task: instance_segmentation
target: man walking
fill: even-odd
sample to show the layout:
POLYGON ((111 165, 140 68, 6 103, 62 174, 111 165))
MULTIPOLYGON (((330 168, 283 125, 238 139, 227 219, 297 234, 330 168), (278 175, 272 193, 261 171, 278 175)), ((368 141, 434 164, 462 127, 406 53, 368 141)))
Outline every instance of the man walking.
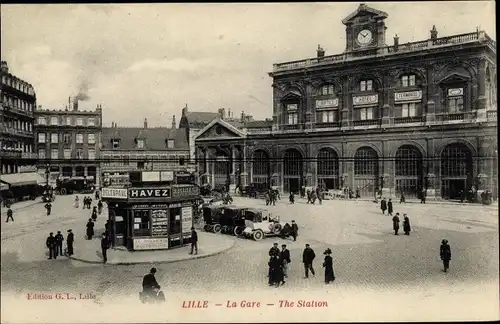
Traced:
POLYGON ((282 249, 280 252, 279 256, 283 266, 283 274, 286 279, 287 277, 288 264, 291 262, 290 255, 290 251, 287 249, 285 244, 282 245, 282 249))
POLYGON ((11 208, 9 207, 7 211, 7 218, 6 220, 7 224, 10 218, 13 222, 14 221, 13 216, 13 212, 11 208))
POLYGON ((72 256, 73 254, 73 248, 74 238, 74 234, 73 234, 71 229, 70 229, 66 232, 68 232, 67 238, 66 243, 67 241, 67 252, 68 256, 72 256))
POLYGON ((197 255, 198 248, 197 247, 198 237, 197 232, 196 232, 194 227, 192 227, 191 230, 191 250, 189 254, 193 255, 193 251, 194 249, 194 254, 197 255))
POLYGON ((47 213, 47 215, 48 217, 51 213, 52 206, 50 202, 48 202, 45 206, 47 213))
POLYGON ((384 197, 381 201, 380 206, 380 207, 382 211, 383 215, 385 215, 385 211, 387 210, 387 203, 384 197))
POLYGON ((294 241, 296 241, 296 239, 298 236, 298 225, 294 222, 296 221, 292 220, 292 224, 291 226, 292 230, 291 235, 292 236, 294 241))
POLYGON ((316 256, 314 251, 310 246, 309 244, 306 244, 303 253, 303 259, 305 274, 305 278, 309 278, 309 269, 313 275, 314 277, 315 273, 313 266, 313 262, 316 256))
POLYGON ((59 230, 55 236, 56 246, 56 255, 60 255, 63 256, 63 244, 64 238, 60 231, 59 230))
POLYGON ((398 235, 399 227, 400 229, 400 224, 399 213, 395 213, 397 214, 392 218, 393 226, 393 230, 395 231, 395 235, 398 235))
POLYGON ((49 250, 49 259, 57 259, 56 246, 56 242, 55 237, 54 237, 52 232, 51 232, 46 240, 46 245, 49 250))
POLYGON ((107 261, 107 251, 109 248, 109 243, 107 237, 105 233, 103 233, 101 239, 101 248, 103 259, 103 263, 106 263, 107 261))
POLYGON ((393 206, 392 199, 389 199, 388 203, 387 204, 388 210, 387 208, 388 212, 388 215, 392 216, 393 212, 393 206))
POLYGON ((443 239, 440 248, 440 257, 443 262, 444 268, 443 272, 447 272, 449 268, 449 264, 451 259, 451 248, 446 239, 443 239))

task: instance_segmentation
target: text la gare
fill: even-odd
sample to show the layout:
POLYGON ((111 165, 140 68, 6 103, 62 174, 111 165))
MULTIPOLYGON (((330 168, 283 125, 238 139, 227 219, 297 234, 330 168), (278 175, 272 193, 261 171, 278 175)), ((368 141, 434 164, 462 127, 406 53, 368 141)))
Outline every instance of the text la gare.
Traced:
MULTIPOLYGON (((218 306, 224 306, 227 308, 257 308, 261 307, 261 303, 260 302, 252 301, 246 301, 244 300, 240 302, 232 301, 228 300, 225 304, 215 304, 218 306)), ((208 308, 208 301, 183 301, 182 308, 208 308)))

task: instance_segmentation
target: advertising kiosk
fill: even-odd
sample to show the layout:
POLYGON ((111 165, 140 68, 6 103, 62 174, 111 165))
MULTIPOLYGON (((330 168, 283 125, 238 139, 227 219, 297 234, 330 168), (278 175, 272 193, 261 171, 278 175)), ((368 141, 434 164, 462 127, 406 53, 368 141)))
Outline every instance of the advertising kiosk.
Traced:
POLYGON ((101 189, 102 200, 106 202, 108 206, 109 219, 112 224, 112 246, 121 245, 126 246, 129 251, 154 250, 163 250, 183 246, 190 243, 193 224, 193 211, 196 201, 200 199, 198 186, 191 185, 154 186, 150 184, 146 187, 117 188, 109 187, 101 189))

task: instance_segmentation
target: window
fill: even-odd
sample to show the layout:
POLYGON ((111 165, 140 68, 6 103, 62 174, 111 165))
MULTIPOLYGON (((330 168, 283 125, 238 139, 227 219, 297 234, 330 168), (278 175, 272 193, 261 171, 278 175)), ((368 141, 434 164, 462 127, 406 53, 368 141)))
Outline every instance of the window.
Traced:
POLYGON ((76 152, 76 158, 79 159, 83 159, 83 150, 81 149, 77 149, 76 152))
POLYGON ((360 81, 360 90, 361 92, 368 91, 372 91, 373 89, 373 81, 371 80, 360 81))
POLYGON ((144 148, 144 140, 137 140, 137 148, 142 149, 144 148))
POLYGON ((57 144, 58 142, 58 134, 56 133, 52 133, 51 136, 51 143, 57 144))
POLYGON ((448 98, 448 112, 451 113, 460 113, 464 111, 464 106, 463 97, 459 96, 461 97, 452 97, 448 98))
POLYGON ((401 77, 401 86, 404 87, 411 87, 416 85, 416 79, 415 75, 405 75, 401 77))
POLYGON ((83 118, 77 118, 76 121, 76 125, 79 126, 83 126, 83 118))
POLYGON ((140 169, 144 169, 145 167, 145 162, 141 161, 143 162, 137 162, 137 168, 140 169))
POLYGON ((167 148, 174 148, 174 140, 170 139, 168 140, 167 141, 167 148))
POLYGON ((180 156, 179 159, 179 165, 182 166, 185 164, 185 158, 184 156, 180 156))
POLYGON ((46 141, 46 134, 44 133, 38 133, 38 143, 45 143, 46 141))
POLYGON ((88 135, 88 144, 95 144, 95 134, 91 133, 89 134, 88 135))
POLYGON ((38 152, 38 158, 41 159, 46 159, 46 153, 45 149, 39 149, 38 152))
POLYGON ((56 116, 52 116, 51 119, 51 125, 53 125, 57 126, 58 124, 58 117, 56 116))
POLYGON ((360 108, 356 109, 359 111, 359 120, 370 120, 374 119, 373 116, 373 107, 363 107, 365 108, 360 108))
POLYGON ((63 135, 63 140, 65 144, 71 144, 72 140, 72 135, 67 133, 63 135))
POLYGON ((95 160, 95 149, 89 149, 88 152, 88 159, 91 160, 95 160))
POLYGON ((119 149, 120 147, 119 141, 118 139, 114 139, 112 140, 113 148, 114 149, 119 149))
POLYGON ((87 125, 90 126, 95 126, 95 119, 93 118, 88 118, 87 121, 87 125))
POLYGON ((83 134, 76 134, 76 143, 79 144, 83 144, 83 134))
POLYGON ((150 234, 150 211, 148 210, 135 210, 133 211, 134 215, 134 236, 149 236, 150 234))
POLYGON ((66 125, 71 126, 72 124, 72 118, 70 117, 66 117, 66 125))
POLYGON ((323 95, 333 95, 334 93, 334 86, 332 85, 326 85, 322 86, 320 94, 323 95))
POLYGON ((335 122, 335 112, 334 110, 330 110, 328 111, 324 111, 320 112, 321 116, 321 122, 324 123, 330 123, 335 122))
POLYGON ((64 151, 64 159, 71 159, 71 149, 65 148, 64 151))
POLYGON ((417 116, 420 112, 421 103, 419 102, 413 103, 406 103, 400 104, 395 106, 395 118, 413 117, 417 116))
POLYGON ((57 149, 52 149, 51 152, 51 159, 58 159, 59 157, 59 150, 57 149))
POLYGON ((294 125, 298 124, 298 114, 296 113, 288 113, 288 124, 290 125, 294 125))
POLYGON ((38 124, 41 125, 46 125, 46 118, 44 117, 39 117, 38 120, 38 124))

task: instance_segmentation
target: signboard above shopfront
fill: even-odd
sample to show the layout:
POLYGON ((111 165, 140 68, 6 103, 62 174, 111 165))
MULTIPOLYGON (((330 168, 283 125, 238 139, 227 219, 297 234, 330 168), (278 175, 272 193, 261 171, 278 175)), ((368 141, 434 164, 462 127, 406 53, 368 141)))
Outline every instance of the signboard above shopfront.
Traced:
POLYGON ((364 105, 373 105, 378 103, 378 94, 373 94, 375 95, 357 96, 353 96, 353 105, 357 106, 364 105))
POLYGON ((173 198, 184 197, 197 196, 201 193, 198 186, 184 186, 182 187, 172 187, 172 196, 173 198))
POLYGON ((133 199, 134 198, 170 198, 171 196, 171 189, 169 188, 132 188, 134 189, 129 189, 129 197, 133 199))
POLYGON ((103 198, 122 199, 127 199, 128 197, 128 193, 127 189, 113 188, 102 188, 101 191, 101 197, 103 198))
POLYGON ((171 171, 161 171, 160 174, 160 181, 173 181, 174 179, 174 173, 171 171))
POLYGON ((142 173, 141 177, 143 182, 159 182, 160 180, 160 172, 142 172, 142 173))
POLYGON ((403 101, 422 100, 422 91, 420 90, 416 91, 402 92, 395 93, 395 101, 398 102, 403 101))

